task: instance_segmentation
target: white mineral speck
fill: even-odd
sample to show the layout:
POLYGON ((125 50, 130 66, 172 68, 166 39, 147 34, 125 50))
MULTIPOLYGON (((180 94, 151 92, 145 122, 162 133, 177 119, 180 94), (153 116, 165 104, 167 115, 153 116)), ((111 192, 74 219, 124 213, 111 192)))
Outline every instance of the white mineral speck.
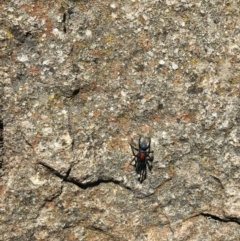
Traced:
POLYGON ((117 14, 116 13, 112 13, 111 15, 113 19, 116 19, 117 18, 117 14))
POLYGON ((122 89, 121 94, 124 98, 126 96, 126 92, 123 90, 122 89))
POLYGON ((46 135, 50 134, 51 132, 52 134, 52 128, 48 127, 44 128, 43 129, 43 133, 46 135))
POLYGON ((30 177, 30 181, 31 181, 33 185, 38 186, 40 186, 46 183, 48 181, 44 180, 42 181, 39 175, 39 173, 38 173, 35 175, 30 177))
POLYGON ((66 110, 62 110, 62 114, 65 115, 68 113, 66 110))
POLYGON ((178 70, 178 65, 176 63, 172 62, 172 69, 176 70, 177 68, 178 70))
POLYGON ((52 31, 53 34, 58 36, 59 34, 60 36, 60 31, 56 28, 55 27, 52 31))
POLYGON ((144 20, 148 20, 148 19, 147 15, 143 14, 142 16, 144 20))
POLYGON ((176 0, 166 0, 166 4, 170 6, 171 5, 172 5, 176 4, 176 0))
POLYGON ((153 55, 154 55, 152 51, 149 51, 148 54, 149 56, 153 57, 153 55))
POLYGON ((71 145, 72 141, 72 139, 69 133, 68 132, 66 133, 60 137, 60 139, 62 142, 63 144, 63 142, 67 144, 68 146, 71 145))
POLYGON ((167 134, 164 130, 162 133, 162 138, 164 138, 164 140, 167 136, 167 134))
POLYGON ((128 13, 127 15, 126 13, 126 18, 129 20, 133 20, 134 18, 132 14, 133 13, 128 13))
POLYGON ((65 58, 61 56, 62 57, 59 57, 58 61, 59 63, 63 63, 65 60, 65 58))
POLYGON ((44 60, 43 63, 43 65, 49 65, 50 61, 49 58, 48 60, 44 60))
POLYGON ((48 116, 43 114, 42 116, 41 114, 41 118, 44 120, 48 118, 48 116))
POLYGON ((149 193, 152 194, 154 193, 154 190, 153 189, 149 189, 149 193))
POLYGON ((20 55, 16 58, 21 62, 29 61, 28 60, 28 56, 23 54, 20 55))
POLYGON ((92 35, 92 31, 90 30, 86 30, 85 34, 88 36, 91 36, 92 35))
POLYGON ((116 9, 116 4, 115 3, 111 3, 110 6, 112 9, 116 9))
POLYGON ((222 124, 223 128, 227 128, 229 123, 228 119, 227 121, 226 119, 222 124))
POLYGON ((142 81, 138 79, 136 81, 137 84, 141 85, 142 83, 142 81))
POLYGON ((208 54, 212 54, 214 51, 215 50, 211 48, 207 48, 207 52, 208 54))
POLYGON ((159 63, 160 65, 164 65, 165 63, 165 61, 164 60, 160 60, 159 63))

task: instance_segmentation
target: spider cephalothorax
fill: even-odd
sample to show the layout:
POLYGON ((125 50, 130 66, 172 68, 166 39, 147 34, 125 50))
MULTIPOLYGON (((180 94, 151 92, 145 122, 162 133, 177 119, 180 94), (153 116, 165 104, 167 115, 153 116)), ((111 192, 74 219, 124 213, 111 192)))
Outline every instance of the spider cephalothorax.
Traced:
POLYGON ((141 141, 141 135, 139 138, 138 145, 138 149, 131 144, 132 154, 133 152, 134 157, 131 162, 131 164, 135 161, 134 165, 136 169, 137 174, 141 177, 139 177, 140 182, 142 182, 146 179, 147 173, 146 167, 147 165, 149 169, 151 172, 152 166, 153 156, 149 154, 153 153, 153 151, 151 151, 151 139, 146 137, 144 141, 141 141), (146 139, 149 139, 148 144, 146 143, 146 139))

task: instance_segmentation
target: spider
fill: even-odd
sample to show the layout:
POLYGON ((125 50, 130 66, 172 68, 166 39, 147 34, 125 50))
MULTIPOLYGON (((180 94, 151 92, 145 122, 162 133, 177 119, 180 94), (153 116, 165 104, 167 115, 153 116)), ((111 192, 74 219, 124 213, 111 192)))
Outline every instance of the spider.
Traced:
POLYGON ((134 158, 132 160, 130 164, 132 164, 133 161, 135 161, 134 167, 135 165, 136 172, 139 176, 139 180, 141 183, 146 179, 147 175, 147 169, 146 167, 147 165, 150 172, 152 168, 153 156, 149 154, 154 152, 150 150, 151 148, 151 140, 149 137, 149 142, 147 145, 146 141, 141 141, 141 135, 139 138, 138 145, 138 149, 133 146, 134 145, 130 144, 134 158), (136 152, 137 150, 137 154, 136 152))

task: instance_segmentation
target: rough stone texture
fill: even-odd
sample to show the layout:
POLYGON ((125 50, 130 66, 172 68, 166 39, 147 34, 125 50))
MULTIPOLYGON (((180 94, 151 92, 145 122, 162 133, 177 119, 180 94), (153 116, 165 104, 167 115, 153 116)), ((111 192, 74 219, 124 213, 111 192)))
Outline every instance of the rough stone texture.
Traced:
POLYGON ((43 240, 138 240, 195 241, 212 240, 225 241, 240 240, 240 140, 240 88, 240 5, 238 0, 205 0, 200 1, 178 0, 112 0, 78 0, 66 1, 2 0, 0 7, 0 82, 1 86, 0 145, 0 240, 8 241, 43 240), (133 158, 129 142, 137 143, 139 135, 151 138, 154 158, 152 171, 147 170, 147 179, 140 183, 133 166, 129 164, 133 158))

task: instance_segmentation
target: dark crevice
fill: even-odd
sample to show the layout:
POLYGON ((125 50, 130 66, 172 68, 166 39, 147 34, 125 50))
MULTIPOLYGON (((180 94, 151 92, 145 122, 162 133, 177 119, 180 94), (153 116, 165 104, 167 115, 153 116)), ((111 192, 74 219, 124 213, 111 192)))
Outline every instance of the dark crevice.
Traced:
MULTIPOLYGON (((76 141, 72 140, 71 145, 71 150, 73 153, 74 150, 74 146, 75 142, 76 141)), ((72 131, 70 124, 68 128, 69 129, 69 133, 72 134, 72 133, 71 129, 72 131)), ((71 134, 71 136, 72 136, 72 135, 71 134)))
POLYGON ((174 230, 172 229, 171 222, 168 216, 163 212, 160 213, 165 216, 165 217, 168 221, 167 225, 168 225, 170 230, 172 233, 173 236, 174 234, 174 230))
POLYGON ((85 189, 97 186, 101 184, 102 183, 113 183, 119 185, 121 185, 121 183, 122 182, 118 181, 111 179, 106 180, 102 179, 98 179, 97 181, 85 183, 81 183, 77 181, 72 178, 69 178, 65 181, 72 183, 76 185, 82 189, 85 189))
MULTIPOLYGON (((72 166, 69 168, 65 175, 62 174, 57 171, 51 167, 45 164, 45 163, 40 162, 38 163, 48 169, 51 173, 55 174, 56 176, 60 178, 65 182, 73 183, 74 184, 80 188, 82 189, 86 189, 100 185, 102 183, 113 183, 117 185, 121 185, 122 186, 120 181, 113 180, 112 178, 110 179, 99 179, 96 181, 85 183, 81 183, 73 178, 69 177, 72 167, 72 166)), ((130 188, 123 186, 124 187, 127 189, 131 189, 130 188)))
POLYGON ((105 234, 106 234, 104 230, 102 228, 94 226, 88 226, 87 228, 91 230, 92 230, 104 233, 105 234))
POLYGON ((3 135, 3 131, 4 125, 3 127, 3 122, 4 121, 0 120, 0 168, 2 168, 3 162, 3 157, 4 151, 3 146, 4 146, 3 142, 4 144, 3 140, 4 142, 3 135))
POLYGON ((121 241, 126 239, 122 239, 122 236, 121 239, 117 237, 112 235, 113 234, 110 234, 105 230, 99 227, 93 226, 87 226, 86 228, 90 230, 104 234, 104 235, 109 237, 110 238, 112 239, 110 240, 117 240, 115 241, 121 240, 121 241))
POLYGON ((67 171, 66 175, 62 175, 62 174, 58 172, 54 169, 46 164, 42 162, 39 162, 39 164, 46 168, 48 170, 52 173, 56 175, 58 177, 64 180, 66 178, 68 171, 67 171))
POLYGON ((66 21, 66 13, 64 13, 63 16, 62 23, 65 23, 66 21))
POLYGON ((63 32, 66 33, 67 31, 66 24, 67 14, 65 13, 63 13, 62 24, 63 22, 63 32))
POLYGON ((2 133, 3 131, 3 122, 4 121, 0 120, 0 141, 3 141, 3 137, 2 133))
POLYGON ((74 89, 70 94, 66 96, 67 98, 72 99, 77 95, 79 94, 80 90, 80 88, 76 88, 78 89, 74 89))
POLYGON ((224 189, 224 186, 219 178, 215 176, 211 175, 210 175, 213 179, 219 183, 222 189, 224 189))
POLYGON ((146 197, 150 197, 154 195, 167 183, 173 179, 171 178, 170 178, 166 180, 162 183, 155 187, 154 188, 154 192, 150 194, 145 196, 146 197))
POLYGON ((61 186, 61 190, 58 192, 57 192, 53 195, 45 199, 45 201, 50 202, 51 202, 55 199, 59 197, 62 193, 63 189, 63 186, 61 186))
POLYGON ((79 95, 80 89, 75 89, 72 93, 72 97, 76 96, 78 93, 79 95))
POLYGON ((28 146, 32 147, 32 144, 25 139, 25 141, 28 146))
POLYGON ((225 222, 225 223, 229 222, 233 222, 239 224, 240 226, 240 220, 236 218, 232 217, 230 218, 226 218, 228 217, 224 218, 224 219, 212 214, 206 213, 200 213, 201 216, 213 219, 214 220, 221 222, 225 222))
POLYGON ((66 173, 65 178, 64 176, 63 181, 67 181, 72 168, 71 166, 66 173))

